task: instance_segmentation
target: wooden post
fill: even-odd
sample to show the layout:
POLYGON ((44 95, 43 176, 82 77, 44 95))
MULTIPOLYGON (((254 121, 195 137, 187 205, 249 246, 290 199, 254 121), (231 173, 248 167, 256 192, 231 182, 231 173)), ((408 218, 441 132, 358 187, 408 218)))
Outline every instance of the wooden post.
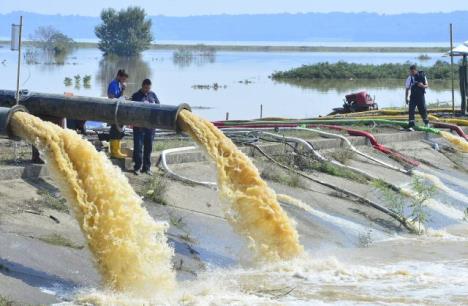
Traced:
POLYGON ((454 67, 453 48, 453 25, 454 24, 450 23, 450 48, 451 68, 451 76, 452 104, 452 116, 455 116, 455 92, 454 77, 455 79, 454 72, 454 67))
POLYGON ((19 40, 18 50, 18 54, 17 73, 17 77, 16 100, 16 104, 19 104, 20 95, 19 90, 20 92, 19 86, 20 88, 20 77, 21 61, 22 37, 23 17, 24 16, 20 16, 19 33, 19 37, 18 42, 19 40))
POLYGON ((261 104, 260 107, 260 119, 262 119, 263 115, 263 104, 261 104))

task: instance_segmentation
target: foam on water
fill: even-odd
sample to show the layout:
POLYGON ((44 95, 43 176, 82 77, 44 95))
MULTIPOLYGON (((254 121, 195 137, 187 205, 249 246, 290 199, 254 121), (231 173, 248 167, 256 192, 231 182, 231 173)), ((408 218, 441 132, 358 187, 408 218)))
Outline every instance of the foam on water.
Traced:
POLYGON ((422 172, 417 170, 413 170, 413 173, 418 176, 430 181, 440 190, 446 193, 453 198, 465 203, 468 204, 468 196, 465 195, 450 188, 443 183, 439 178, 434 175, 422 172))
POLYGON ((281 305, 328 305, 332 304, 343 305, 419 305, 423 304, 436 305, 460 305, 468 302, 466 287, 468 280, 468 259, 430 262, 416 261, 406 261, 382 265, 376 265, 345 263, 334 258, 318 259, 306 254, 292 260, 276 262, 253 268, 212 269, 201 273, 195 281, 186 281, 181 283, 180 290, 164 299, 131 299, 121 294, 110 294, 103 292, 93 292, 78 302, 82 303, 89 302, 104 305, 281 305))
MULTIPOLYGON (((278 200, 289 204, 298 208, 302 209, 306 211, 312 215, 317 217, 331 224, 341 231, 344 235, 349 236, 358 237, 360 234, 367 233, 369 229, 362 225, 351 221, 322 212, 311 207, 305 203, 299 200, 283 194, 277 194, 278 200)), ((388 238, 389 236, 380 231, 373 229, 372 234, 374 240, 382 240, 388 238)))
MULTIPOLYGON (((452 198, 458 201, 458 206, 457 203, 451 203, 444 199, 443 200, 432 198, 429 199, 424 202, 424 206, 433 211, 429 218, 427 223, 434 229, 440 229, 448 225, 463 221, 465 214, 463 210, 466 209, 466 205, 468 202, 468 198, 467 196, 448 187, 436 176, 416 170, 414 174, 419 177, 431 182, 438 190, 443 192, 452 198)), ((411 189, 408 185, 401 187, 402 193, 410 197, 417 197, 416 192, 411 189)))

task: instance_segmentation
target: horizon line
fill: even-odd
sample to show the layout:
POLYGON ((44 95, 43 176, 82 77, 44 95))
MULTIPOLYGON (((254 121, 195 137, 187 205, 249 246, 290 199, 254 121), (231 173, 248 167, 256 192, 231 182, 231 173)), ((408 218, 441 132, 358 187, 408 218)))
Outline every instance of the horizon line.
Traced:
MULTIPOLYGON (((324 15, 331 14, 347 14, 351 15, 356 14, 365 14, 383 16, 389 16, 410 15, 408 14, 417 15, 446 14, 461 13, 468 13, 468 10, 455 10, 446 12, 442 11, 426 12, 414 12, 390 13, 385 13, 373 11, 359 11, 353 12, 339 11, 317 12, 289 12, 267 13, 241 13, 237 14, 223 13, 209 14, 187 15, 168 15, 160 14, 154 15, 146 13, 148 17, 165 17, 176 18, 199 17, 226 16, 243 16, 286 15, 297 15, 320 14, 324 15)), ((26 13, 47 16, 59 16, 66 17, 73 16, 80 17, 99 18, 101 15, 88 15, 72 14, 50 13, 43 13, 31 11, 15 10, 4 13, 0 13, 0 15, 6 15, 20 13, 26 13)), ((102 10, 109 8, 103 8, 102 10)), ((117 8, 116 11, 120 11, 117 8)))

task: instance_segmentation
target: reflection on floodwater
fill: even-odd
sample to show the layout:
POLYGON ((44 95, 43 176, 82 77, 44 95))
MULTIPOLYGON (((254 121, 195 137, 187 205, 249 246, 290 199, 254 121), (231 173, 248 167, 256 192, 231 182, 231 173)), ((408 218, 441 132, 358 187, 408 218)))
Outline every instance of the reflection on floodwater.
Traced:
POLYGON ((96 78, 101 84, 101 96, 107 96, 107 86, 115 77, 119 69, 124 69, 129 75, 125 95, 129 96, 138 90, 141 86, 142 81, 147 78, 151 78, 151 69, 148 63, 139 56, 129 57, 105 56, 99 61, 99 67, 96 78))
POLYGON ((192 65, 201 66, 207 64, 212 64, 216 62, 216 50, 209 48, 203 47, 195 48, 181 48, 173 52, 172 58, 174 65, 182 68, 184 67, 188 67, 192 65))
MULTIPOLYGON (((332 91, 339 93, 348 93, 360 88, 375 89, 397 89, 404 90, 404 80, 396 80, 394 79, 388 80, 322 80, 316 79, 318 80, 275 80, 274 82, 278 84, 284 84, 289 85, 303 89, 312 89, 322 93, 326 93, 332 91)), ((431 90, 436 91, 444 91, 452 87, 449 81, 432 80, 430 83, 431 90)))

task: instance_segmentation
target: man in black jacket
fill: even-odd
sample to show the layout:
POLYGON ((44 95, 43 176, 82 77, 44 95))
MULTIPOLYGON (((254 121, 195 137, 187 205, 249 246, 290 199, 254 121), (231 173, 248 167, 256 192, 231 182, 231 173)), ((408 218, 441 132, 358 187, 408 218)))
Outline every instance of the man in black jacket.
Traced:
MULTIPOLYGON (((155 130, 153 129, 133 126, 133 131, 134 149, 133 154, 134 168, 133 173, 138 176, 138 170, 149 175, 152 175, 150 168, 151 168, 151 156, 155 130)), ((151 82, 149 79, 145 79, 142 83, 142 88, 132 95, 132 101, 154 104, 160 104, 160 103, 156 95, 151 89, 151 82)))
POLYGON ((416 65, 411 65, 409 70, 410 74, 407 79, 405 85, 406 89, 405 94, 406 104, 409 104, 409 124, 408 129, 412 131, 415 124, 415 110, 417 106, 418 111, 424 122, 425 126, 429 126, 429 122, 427 112, 425 98, 426 89, 429 87, 428 82, 426 76, 423 71, 418 71, 416 65))

